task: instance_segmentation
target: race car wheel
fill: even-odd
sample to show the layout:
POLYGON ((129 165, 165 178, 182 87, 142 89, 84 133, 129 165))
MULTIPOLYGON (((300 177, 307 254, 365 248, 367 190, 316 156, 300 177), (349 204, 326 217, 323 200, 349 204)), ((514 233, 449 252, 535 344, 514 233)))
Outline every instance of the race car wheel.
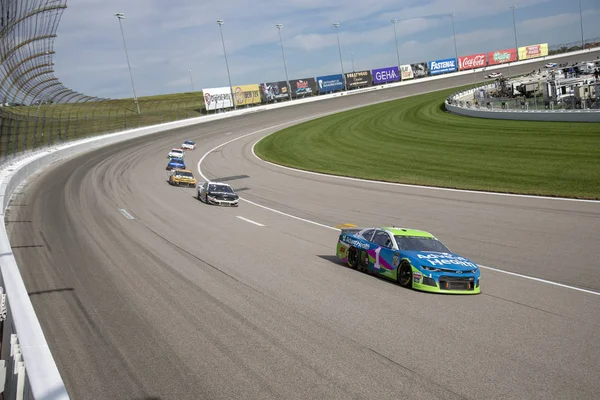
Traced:
POLYGON ((410 264, 406 262, 403 262, 399 267, 397 279, 399 284, 403 287, 409 288, 412 287, 412 268, 410 264))
POLYGON ((347 255, 347 263, 349 267, 353 269, 357 269, 359 260, 359 254, 356 248, 352 247, 351 246, 348 250, 347 255))
POLYGON ((199 191, 197 195, 198 200, 202 201, 201 200, 201 196, 199 191))

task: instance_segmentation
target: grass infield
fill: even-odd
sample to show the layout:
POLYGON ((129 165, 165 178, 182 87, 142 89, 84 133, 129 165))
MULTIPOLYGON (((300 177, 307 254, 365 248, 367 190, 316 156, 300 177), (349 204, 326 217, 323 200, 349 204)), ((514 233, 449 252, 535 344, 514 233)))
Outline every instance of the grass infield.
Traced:
POLYGON ((460 89, 455 88, 393 101, 327 116, 282 130, 260 140, 255 147, 256 154, 263 159, 279 164, 300 169, 352 177, 410 184, 511 193, 593 199, 600 199, 600 123, 561 123, 493 120, 463 117, 445 112, 443 101, 452 93, 460 89))

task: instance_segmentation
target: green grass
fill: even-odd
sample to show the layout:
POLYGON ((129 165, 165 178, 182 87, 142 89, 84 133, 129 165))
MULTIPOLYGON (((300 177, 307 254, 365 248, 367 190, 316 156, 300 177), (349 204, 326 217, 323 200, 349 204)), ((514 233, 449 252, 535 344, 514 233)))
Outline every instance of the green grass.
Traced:
POLYGON ((200 116, 205 113, 204 100, 202 92, 195 92, 145 97, 139 97, 140 114, 138 115, 133 99, 109 100, 98 102, 61 104, 34 106, 3 107, 0 111, 0 115, 3 119, 0 129, 0 157, 43 146, 96 135, 200 116))
POLYGON ((265 160, 296 168, 338 175, 411 184, 523 194, 600 199, 600 123, 559 123, 493 120, 463 117, 444 112, 443 100, 458 89, 451 89, 384 103, 321 118, 285 129, 262 139, 255 147, 256 154, 265 160))

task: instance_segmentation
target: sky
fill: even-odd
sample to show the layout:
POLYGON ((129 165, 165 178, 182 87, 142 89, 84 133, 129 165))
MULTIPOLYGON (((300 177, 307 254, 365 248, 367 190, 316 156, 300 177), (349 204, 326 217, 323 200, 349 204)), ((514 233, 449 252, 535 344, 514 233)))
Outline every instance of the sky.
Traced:
MULTIPOLYGON (((545 43, 553 45, 581 41, 581 27, 578 0, 327 0, 230 0, 226 1, 166 0, 69 0, 62 16, 54 46, 56 75, 69 88, 88 95, 109 98, 132 98, 132 90, 119 23, 114 12, 124 13, 123 28, 137 96, 187 92, 204 88, 228 86, 228 77, 218 19, 224 20, 222 30, 232 84, 239 85, 286 80, 277 24, 282 23, 281 33, 289 79, 305 78, 342 73, 336 31, 339 36, 344 72, 364 70, 398 65, 392 18, 398 19, 396 26, 400 64, 406 64, 455 57, 451 13, 455 13, 454 22, 458 56, 511 48, 515 45, 511 4, 517 6, 515 11, 518 46, 545 43)), ((600 0, 581 0, 585 38, 600 38, 600 0)))

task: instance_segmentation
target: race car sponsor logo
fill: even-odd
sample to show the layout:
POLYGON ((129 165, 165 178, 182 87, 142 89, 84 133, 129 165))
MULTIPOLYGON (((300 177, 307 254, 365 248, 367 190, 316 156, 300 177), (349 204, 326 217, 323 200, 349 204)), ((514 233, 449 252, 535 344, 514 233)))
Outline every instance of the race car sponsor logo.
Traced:
POLYGON ((370 248, 369 244, 365 243, 362 242, 354 238, 347 236, 342 236, 341 241, 348 244, 358 248, 364 249, 368 249, 370 248))
POLYGON ((465 258, 457 255, 446 253, 439 254, 428 254, 426 255, 422 254, 418 254, 417 258, 426 260, 433 266, 454 265, 458 265, 468 267, 477 268, 477 265, 465 258))
POLYGON ((422 279, 422 275, 420 273, 416 272, 414 272, 413 275, 413 281, 416 283, 420 283, 421 279, 422 279))
POLYGON ((395 253, 394 253, 392 261, 393 261, 393 266, 397 268, 400 262, 400 254, 401 253, 397 252, 395 253))

